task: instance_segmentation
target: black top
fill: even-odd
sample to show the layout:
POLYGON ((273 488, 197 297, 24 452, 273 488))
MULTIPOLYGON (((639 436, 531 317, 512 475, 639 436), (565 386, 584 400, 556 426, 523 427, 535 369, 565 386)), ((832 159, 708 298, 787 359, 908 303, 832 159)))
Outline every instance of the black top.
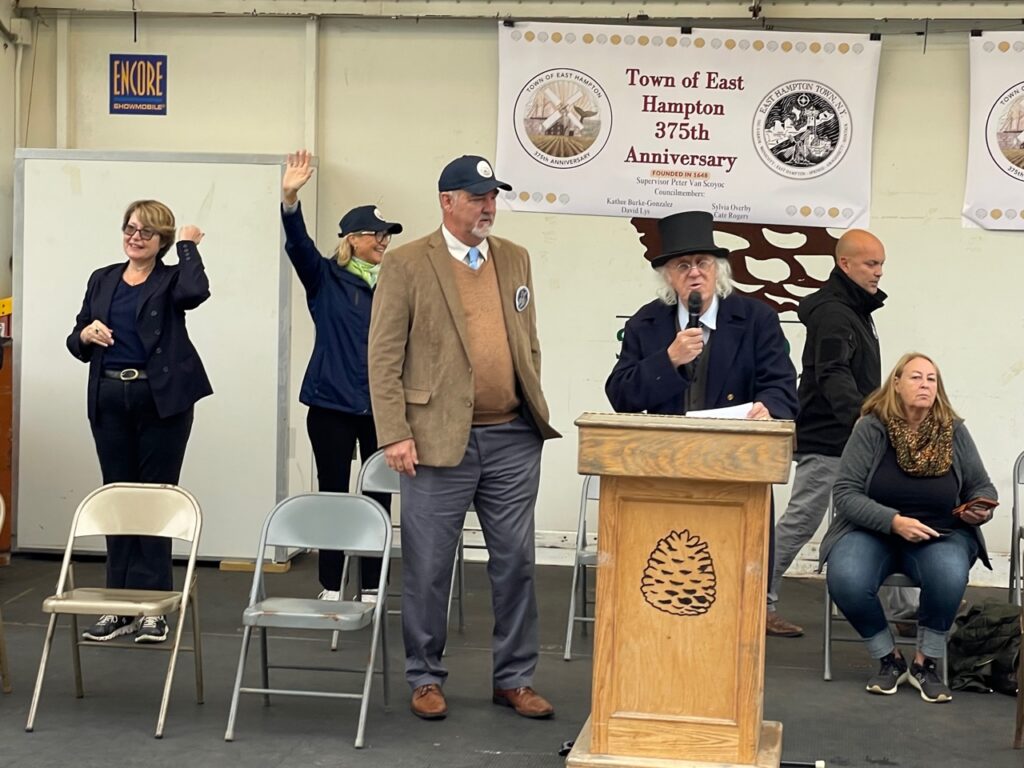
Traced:
POLYGON ((104 364, 107 369, 143 368, 148 356, 136 328, 136 316, 143 283, 133 286, 120 279, 115 289, 110 307, 108 325, 112 332, 114 344, 105 351, 104 364))
POLYGON ((840 456, 858 418, 864 398, 881 385, 880 345, 870 314, 882 306, 887 296, 882 290, 872 294, 860 287, 836 266, 823 287, 800 301, 798 316, 807 329, 798 393, 800 410, 796 420, 797 453, 840 456))
POLYGON ((901 515, 914 518, 943 534, 963 525, 951 512, 956 505, 959 491, 958 482, 952 470, 939 477, 916 477, 908 475, 899 467, 894 447, 890 442, 871 481, 867 495, 880 504, 898 510, 901 515))

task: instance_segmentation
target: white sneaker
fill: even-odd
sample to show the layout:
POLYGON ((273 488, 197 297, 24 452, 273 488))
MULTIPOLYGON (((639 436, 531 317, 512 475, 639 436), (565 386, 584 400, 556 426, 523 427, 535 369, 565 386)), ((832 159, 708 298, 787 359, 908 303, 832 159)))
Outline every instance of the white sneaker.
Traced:
POLYGON ((336 601, 340 600, 340 591, 335 591, 324 589, 318 594, 317 598, 323 600, 329 600, 336 601))

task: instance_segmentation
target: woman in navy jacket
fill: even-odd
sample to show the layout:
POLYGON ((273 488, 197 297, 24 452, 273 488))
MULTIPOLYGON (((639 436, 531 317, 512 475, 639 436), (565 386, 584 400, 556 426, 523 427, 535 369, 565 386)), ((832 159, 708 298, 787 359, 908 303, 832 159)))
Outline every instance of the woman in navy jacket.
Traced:
MULTIPOLYGON (((323 258, 306 231, 297 192, 312 177, 311 155, 303 150, 289 156, 282 183, 283 193, 282 218, 286 239, 285 249, 305 290, 315 329, 315 342, 300 393, 300 402, 308 406, 307 428, 316 464, 320 492, 348 492, 355 446, 358 441, 361 459, 365 461, 378 449, 370 401, 367 362, 368 337, 372 303, 380 262, 393 234, 402 232, 401 224, 384 221, 374 205, 353 208, 340 220, 339 246, 331 258, 323 258)), ((341 588, 342 553, 322 549, 319 554, 319 575, 322 599, 338 599, 341 588)), ((374 599, 373 592, 380 579, 380 558, 360 558, 360 577, 364 600, 374 599)), ((386 509, 390 509, 390 495, 373 495, 386 509)))
MULTIPOLYGON (((192 424, 194 402, 213 393, 206 372, 186 330, 185 312, 201 305, 210 295, 209 284, 197 246, 204 235, 196 226, 183 226, 177 239, 178 264, 166 266, 162 259, 175 241, 175 219, 168 207, 154 200, 140 200, 129 205, 122 220, 123 247, 128 260, 98 269, 90 276, 83 304, 66 345, 73 356, 90 364, 87 393, 88 413, 104 483, 125 482, 177 484, 192 424)), ((172 590, 171 538, 143 536, 107 536, 107 586, 115 589, 172 590)), ((168 635, 164 616, 141 618, 107 615, 82 634, 86 640, 103 641, 134 632, 136 642, 162 642, 168 635)))

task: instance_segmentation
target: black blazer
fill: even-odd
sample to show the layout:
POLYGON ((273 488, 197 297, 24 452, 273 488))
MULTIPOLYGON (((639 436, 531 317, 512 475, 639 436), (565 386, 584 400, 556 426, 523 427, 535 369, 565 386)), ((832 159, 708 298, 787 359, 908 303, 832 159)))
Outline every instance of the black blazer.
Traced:
MULTIPOLYGON (((158 415, 163 418, 183 412, 200 399, 211 394, 213 390, 198 354, 188 336, 184 312, 197 307, 210 297, 209 283, 198 249, 192 241, 177 242, 178 264, 168 266, 159 260, 143 286, 138 306, 136 328, 148 355, 146 369, 158 415)), ((104 347, 81 343, 80 334, 85 326, 97 319, 107 325, 114 292, 127 264, 122 262, 98 269, 90 276, 82 306, 66 344, 73 357, 90 364, 87 401, 89 421, 95 420, 99 383, 103 369, 104 347)))
MULTIPOLYGON (((716 408, 756 401, 762 402, 774 419, 793 419, 797 414, 796 372, 787 352, 787 346, 777 314, 762 302, 734 293, 719 301, 717 326, 708 364, 705 408, 716 408)), ((684 399, 690 383, 684 369, 672 365, 666 350, 677 334, 677 307, 655 300, 641 308, 626 324, 620 357, 606 382, 605 391, 614 409, 619 412, 647 412, 653 414, 685 414, 684 399)))

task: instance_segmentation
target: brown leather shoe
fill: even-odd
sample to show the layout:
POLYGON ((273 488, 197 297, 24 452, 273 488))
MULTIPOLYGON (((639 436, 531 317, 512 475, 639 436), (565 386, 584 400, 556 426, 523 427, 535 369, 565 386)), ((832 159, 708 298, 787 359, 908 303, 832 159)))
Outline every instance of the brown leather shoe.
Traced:
POLYGON ((447 715, 447 704, 441 688, 438 684, 428 684, 417 687, 413 690, 410 707, 412 712, 420 718, 429 720, 442 719, 447 715))
POLYGON ((495 704, 511 707, 521 716, 531 718, 543 718, 550 717, 554 712, 553 706, 531 687, 526 686, 512 689, 494 689, 492 700, 495 704))
POLYGON ((802 636, 804 633, 803 628, 788 621, 781 617, 778 613, 769 611, 766 615, 766 634, 769 636, 793 638, 802 636))

